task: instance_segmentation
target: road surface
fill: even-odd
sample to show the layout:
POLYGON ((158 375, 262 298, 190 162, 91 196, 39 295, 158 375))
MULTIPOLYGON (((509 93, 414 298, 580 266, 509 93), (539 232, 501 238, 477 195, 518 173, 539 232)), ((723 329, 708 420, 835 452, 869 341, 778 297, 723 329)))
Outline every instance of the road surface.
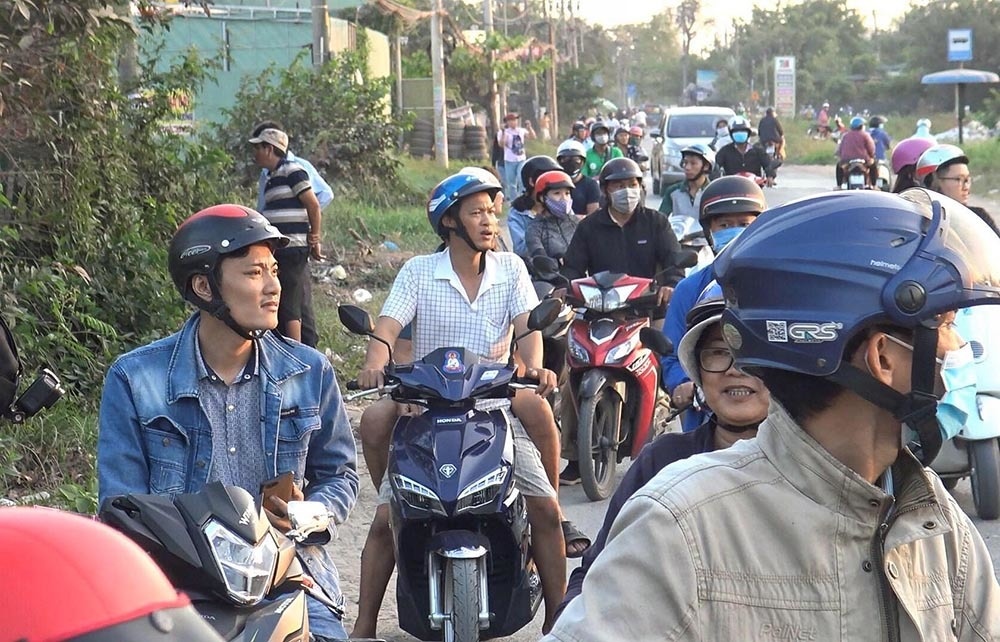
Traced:
MULTIPOLYGON (((340 564, 344 591, 351 602, 356 601, 357 591, 358 566, 365 533, 370 522, 374 504, 374 488, 367 476, 367 471, 362 471, 362 494, 357 507, 348 523, 341 530, 341 542, 344 546, 340 564)), ((768 206, 774 206, 831 189, 835 184, 833 167, 805 166, 787 166, 780 169, 776 187, 765 189, 768 206)), ((566 515, 591 537, 595 536, 603 521, 607 502, 591 503, 587 499, 580 485, 560 490, 560 499, 566 515)), ((393 579, 382 608, 379 635, 392 642, 411 641, 415 639, 400 630, 396 624, 395 611, 395 583, 393 579)), ((973 517, 973 521, 980 530, 993 557, 995 571, 1000 568, 1000 522, 984 522, 973 517)), ((508 640, 519 642, 538 641, 541 636, 541 613, 533 622, 508 640)), ((962 480, 953 493, 961 505, 971 516, 975 514, 968 480, 962 480)), ((646 205, 657 208, 660 198, 649 195, 646 205)), ((356 608, 350 608, 347 622, 349 630, 356 608)), ((579 562, 571 559, 568 564, 569 569, 575 568, 579 562)), ((619 475, 624 475, 628 463, 619 467, 619 475)), ((993 211, 998 211, 990 203, 982 202, 993 211)))

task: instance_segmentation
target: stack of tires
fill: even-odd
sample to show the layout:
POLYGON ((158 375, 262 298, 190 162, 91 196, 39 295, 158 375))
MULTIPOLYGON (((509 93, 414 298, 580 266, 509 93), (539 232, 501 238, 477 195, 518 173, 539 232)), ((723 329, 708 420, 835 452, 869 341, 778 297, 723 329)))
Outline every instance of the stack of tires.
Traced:
POLYGON ((424 119, 417 119, 410 134, 409 145, 409 152, 412 157, 429 157, 433 155, 434 143, 433 123, 424 119))
POLYGON ((487 145, 487 136, 486 127, 479 125, 466 125, 464 129, 464 145, 465 157, 472 160, 481 161, 487 160, 489 156, 489 149, 487 145))
POLYGON ((465 158, 464 141, 464 122, 460 119, 453 119, 449 118, 447 121, 447 134, 448 154, 449 158, 465 158))

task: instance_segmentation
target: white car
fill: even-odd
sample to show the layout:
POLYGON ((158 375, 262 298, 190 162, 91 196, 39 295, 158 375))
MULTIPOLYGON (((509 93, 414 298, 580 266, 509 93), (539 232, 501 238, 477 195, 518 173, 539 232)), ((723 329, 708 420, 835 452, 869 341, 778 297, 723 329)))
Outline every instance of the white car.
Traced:
POLYGON ((722 107, 694 106, 670 108, 666 114, 661 128, 664 138, 663 147, 664 151, 663 164, 661 172, 661 189, 673 183, 684 180, 684 173, 681 167, 681 149, 696 143, 710 144, 716 136, 716 123, 720 120, 728 121, 736 115, 733 109, 722 107))

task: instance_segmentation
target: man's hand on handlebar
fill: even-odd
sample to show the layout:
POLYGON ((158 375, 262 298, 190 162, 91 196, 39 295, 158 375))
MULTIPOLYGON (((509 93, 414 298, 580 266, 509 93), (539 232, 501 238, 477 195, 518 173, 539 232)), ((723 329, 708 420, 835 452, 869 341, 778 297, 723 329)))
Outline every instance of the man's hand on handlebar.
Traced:
POLYGON ((665 286, 661 286, 658 292, 657 306, 661 308, 667 305, 674 291, 674 287, 665 286))
POLYGON ((538 380, 538 385, 535 389, 536 394, 540 396, 545 396, 552 392, 557 387, 558 381, 558 377, 553 371, 543 368, 527 368, 523 375, 526 378, 538 380))
POLYGON ((364 390, 372 389, 376 388, 380 389, 384 387, 384 374, 383 367, 376 368, 366 363, 358 374, 357 379, 359 389, 364 390))

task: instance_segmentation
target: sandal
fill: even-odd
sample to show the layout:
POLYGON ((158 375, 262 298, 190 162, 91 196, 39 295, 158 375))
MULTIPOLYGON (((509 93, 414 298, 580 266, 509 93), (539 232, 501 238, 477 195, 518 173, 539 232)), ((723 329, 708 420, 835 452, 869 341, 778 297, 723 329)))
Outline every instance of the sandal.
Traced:
POLYGON ((581 531, 576 526, 571 520, 562 520, 561 525, 567 549, 566 558, 577 558, 582 557, 591 544, 591 540, 581 531), (580 550, 571 552, 568 548, 574 544, 585 544, 580 550))

